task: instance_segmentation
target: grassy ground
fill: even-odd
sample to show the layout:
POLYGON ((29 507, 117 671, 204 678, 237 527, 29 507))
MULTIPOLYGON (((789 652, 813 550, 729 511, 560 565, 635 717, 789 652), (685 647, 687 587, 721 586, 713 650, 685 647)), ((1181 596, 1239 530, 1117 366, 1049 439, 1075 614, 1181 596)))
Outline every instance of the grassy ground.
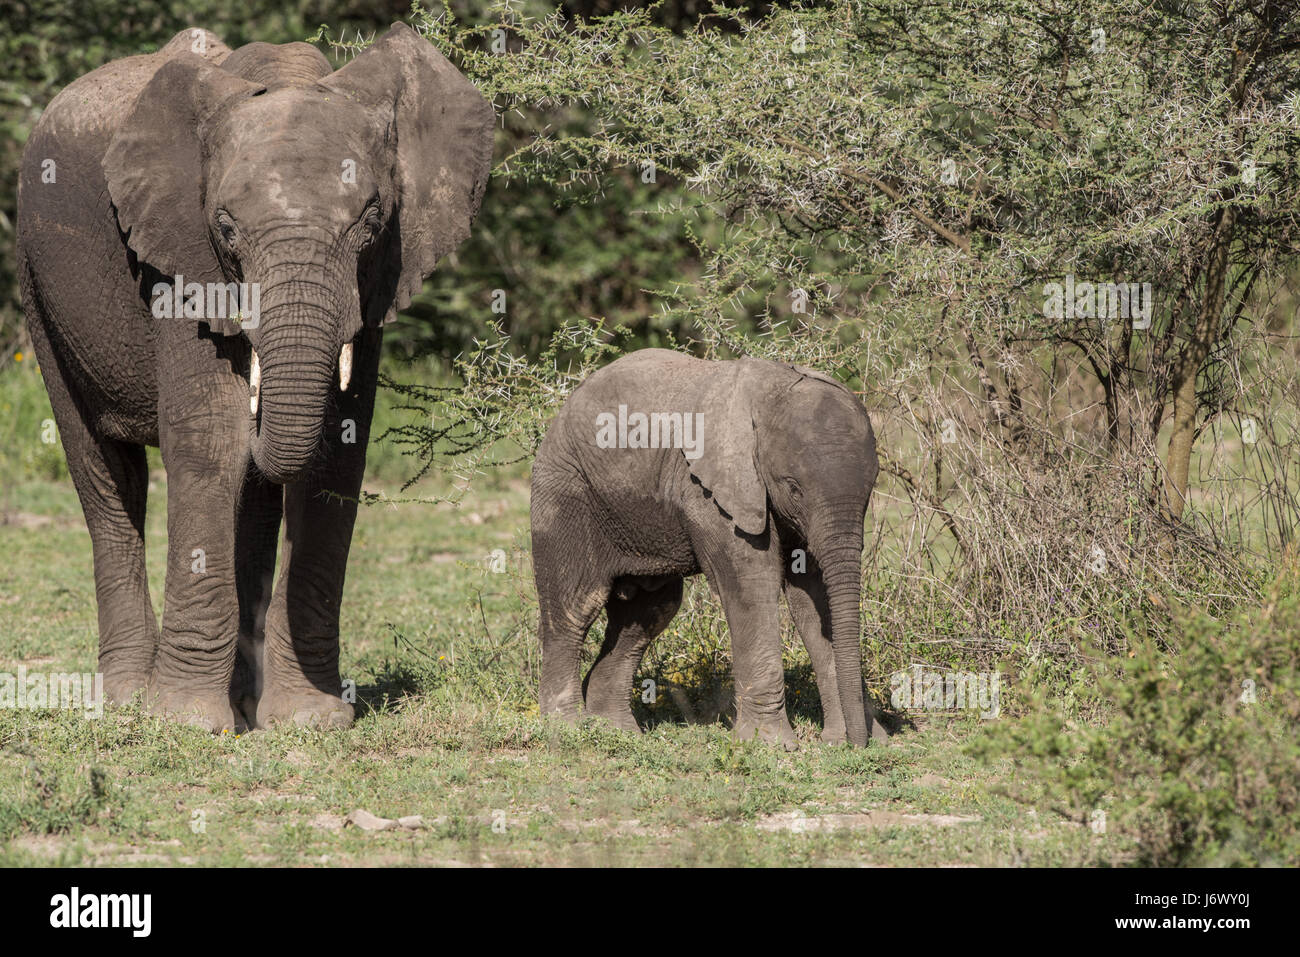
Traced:
MULTIPOLYGON (((358 721, 346 733, 283 729, 217 737, 163 723, 133 709, 110 711, 97 722, 71 712, 0 709, 0 864, 282 864, 293 865, 496 864, 810 864, 981 865, 1123 863, 1134 851, 1125 838, 1024 808, 1001 794, 1014 773, 1008 764, 976 762, 964 747, 982 728, 975 718, 936 717, 901 730, 889 748, 860 751, 816 745, 819 717, 807 662, 795 643, 788 644, 788 677, 801 752, 733 741, 723 723, 688 723, 669 694, 638 708, 649 733, 635 737, 588 721, 575 728, 538 719, 534 694, 537 665, 527 532, 527 474, 520 469, 479 479, 461 505, 378 506, 362 509, 354 542, 342 615, 343 674, 358 685, 358 721), (420 817, 389 829, 372 831, 348 819, 358 809, 388 820, 420 817), (507 555, 503 571, 493 572, 490 556, 498 548, 507 555)), ((91 671, 96 661, 96 622, 89 540, 57 447, 40 443, 40 425, 50 413, 30 361, 0 376, 0 556, 0 670, 91 671)), ((708 599, 698 588, 689 606, 646 663, 647 673, 673 675, 698 714, 726 681, 716 667, 718 634, 692 633, 717 619, 698 610, 708 599)), ((156 608, 160 607, 165 546, 165 483, 156 459, 148 527, 149 567, 156 608)), ((404 467, 390 449, 376 448, 370 490, 396 492, 404 467)), ((445 490, 434 478, 416 492, 445 490)))

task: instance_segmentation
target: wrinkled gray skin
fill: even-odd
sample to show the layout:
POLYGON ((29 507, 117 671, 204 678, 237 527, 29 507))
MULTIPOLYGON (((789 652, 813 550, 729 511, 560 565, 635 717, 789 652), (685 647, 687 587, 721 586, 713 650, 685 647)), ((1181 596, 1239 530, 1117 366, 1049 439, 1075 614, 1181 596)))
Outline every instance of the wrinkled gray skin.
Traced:
POLYGON ((20 176, 18 261, 25 312, 93 543, 101 664, 109 701, 120 702, 143 690, 154 710, 214 730, 289 721, 330 727, 351 723, 338 669, 340 599, 362 474, 376 386, 382 323, 406 304, 439 259, 466 238, 488 176, 494 119, 490 105, 432 46, 403 24, 337 72, 308 44, 251 44, 233 52, 207 31, 185 30, 155 54, 114 61, 71 84, 48 107, 27 142, 20 176), (261 284, 260 323, 254 330, 228 320, 155 319, 149 303, 154 285, 178 274, 196 282, 239 281, 261 284), (159 445, 168 477, 168 546, 165 605, 160 629, 151 607, 144 562, 145 445, 159 445), (261 363, 258 411, 250 401, 253 349, 261 363), (339 366, 345 343, 353 348, 352 376, 345 391, 339 366), (278 580, 273 582, 281 520, 285 524, 278 580), (345 160, 354 163, 355 182, 345 182, 345 160), (194 571, 201 548, 207 570, 194 571), (51 160, 55 182, 42 181, 51 160))
POLYGON ((731 634, 738 736, 777 740, 792 750, 797 743, 786 713, 778 603, 782 590, 815 669, 825 719, 822 740, 860 745, 887 737, 863 696, 860 644, 860 567, 865 512, 878 469, 869 415, 853 393, 827 376, 803 368, 754 359, 713 363, 651 348, 626 356, 591 376, 568 398, 541 445, 532 472, 532 538, 542 646, 541 711, 575 719, 582 708, 628 730, 638 729, 629 702, 635 672, 649 643, 667 626, 681 605, 683 577, 703 572, 722 603, 731 634), (700 455, 691 460, 681 448, 600 448, 596 439, 600 413, 616 414, 620 403, 631 412, 703 413, 700 455), (608 629, 597 660, 581 684, 578 659, 586 632, 603 607, 608 611, 608 629), (795 574, 794 549, 807 552, 806 572, 795 574))

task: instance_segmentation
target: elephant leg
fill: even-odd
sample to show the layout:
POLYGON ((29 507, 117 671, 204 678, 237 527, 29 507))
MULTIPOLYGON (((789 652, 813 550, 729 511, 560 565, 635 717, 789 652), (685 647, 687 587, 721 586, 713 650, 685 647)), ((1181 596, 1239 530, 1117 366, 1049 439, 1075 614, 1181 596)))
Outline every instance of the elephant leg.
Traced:
MULTIPOLYGON (((814 669, 823 711, 824 728, 820 739, 825 743, 836 744, 847 742, 845 719, 839 694, 830 635, 830 613, 827 594, 820 572, 809 555, 809 570, 804 573, 786 575, 784 590, 793 620, 807 650, 814 669)), ((889 736, 879 721, 873 719, 868 703, 866 721, 870 737, 876 741, 886 741, 889 736)))
MULTIPOLYGON (((554 586, 543 585, 539 590, 539 628, 542 656, 542 671, 539 686, 539 709, 541 714, 556 714, 569 721, 576 721, 584 703, 579 671, 581 652, 588 630, 604 605, 609 592, 609 585, 594 582, 574 588, 566 601, 554 586)), ((535 547, 534 562, 539 561, 535 547)))
POLYGON ((341 607, 347 563, 363 479, 374 402, 381 338, 378 330, 366 329, 357 339, 353 383, 348 392, 336 394, 336 408, 330 411, 324 430, 323 467, 308 479, 284 488, 284 519, 280 573, 265 617, 263 691, 257 706, 258 726, 286 723, 323 728, 348 727, 354 719, 354 707, 342 697, 343 686, 339 668, 341 607))
POLYGON ((332 481, 286 486, 281 570, 266 614, 263 650, 263 690, 256 709, 258 725, 264 727, 283 722, 325 728, 350 726, 354 716, 353 706, 342 699, 342 683, 339 667, 339 619, 347 556, 356 515, 361 468, 346 477, 336 472, 332 481))
POLYGON ((82 406, 49 346, 38 321, 29 323, 36 353, 53 408, 71 476, 78 493, 92 543, 99 632, 98 670, 104 675, 104 693, 109 702, 124 703, 146 687, 154 662, 159 636, 157 619, 151 602, 145 563, 144 524, 148 475, 144 447, 94 436, 86 424, 82 406))
POLYGON ((796 750, 799 745, 786 713, 779 610, 780 577, 779 551, 760 553, 733 536, 724 547, 702 556, 706 574, 722 602, 731 637, 736 708, 735 734, 742 739, 755 738, 779 742, 788 750, 796 750))
POLYGON ((632 598, 624 599, 613 596, 606 602, 608 621, 604 643, 597 659, 584 681, 583 690, 586 712, 603 717, 623 730, 640 731, 630 706, 629 692, 638 666, 648 646, 667 626, 680 608, 684 582, 678 578, 655 590, 639 590, 632 598))
POLYGON ((534 572, 539 606, 539 635, 542 656, 539 689, 539 708, 541 715, 556 714, 571 722, 577 720, 584 704, 579 662, 587 632, 610 596, 612 581, 607 569, 613 560, 607 544, 591 519, 589 504, 569 490, 574 476, 535 466, 532 481, 531 530, 534 572))
POLYGON ((277 545, 283 512, 283 488, 262 478, 255 468, 250 468, 246 478, 237 522, 236 539, 237 568, 236 577, 240 619, 235 669, 231 689, 231 700, 237 716, 249 727, 255 726, 257 705, 263 689, 263 649, 266 617, 272 595, 277 545))
POLYGON ((248 384, 236 373, 244 343, 219 339, 191 338, 180 322, 163 326, 158 353, 169 357, 170 372, 159 377, 159 439, 168 478, 168 547, 165 606, 160 640, 149 691, 154 711, 216 732, 238 727, 230 701, 239 622, 236 584, 236 513, 248 462, 248 384))
POLYGON ((740 739, 756 738, 780 743, 788 750, 798 750, 798 743, 786 711, 779 625, 779 610, 776 588, 768 595, 740 595, 723 593, 723 603, 732 639, 733 671, 737 712, 735 732, 740 739))
POLYGON ((846 739, 845 723, 837 686, 830 635, 829 607, 825 590, 819 575, 810 573, 788 575, 784 583, 784 591, 793 620, 807 650, 814 670, 823 712, 823 730, 821 738, 824 743, 843 743, 846 739))

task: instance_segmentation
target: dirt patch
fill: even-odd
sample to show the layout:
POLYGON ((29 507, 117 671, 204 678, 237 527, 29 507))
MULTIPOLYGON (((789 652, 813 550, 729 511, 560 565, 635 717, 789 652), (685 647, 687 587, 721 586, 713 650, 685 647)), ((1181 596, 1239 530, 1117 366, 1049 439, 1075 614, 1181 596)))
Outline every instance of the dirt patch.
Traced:
POLYGON ((905 813, 881 810, 864 812, 811 816, 797 810, 769 815, 755 823, 756 829, 769 832, 807 833, 840 830, 863 830, 902 826, 919 826, 942 827, 978 822, 983 819, 977 816, 941 815, 905 813))
POLYGON ((259 805, 271 801, 299 802, 316 800, 315 795, 305 795, 293 792, 279 791, 267 788, 256 788, 246 795, 247 799, 259 805))
MULTIPOLYGON (((160 864, 174 866, 191 866, 197 863, 194 857, 187 855, 171 855, 152 852, 136 845, 127 845, 108 842, 102 844, 90 843, 86 848, 93 866, 127 866, 143 864, 160 864)), ((182 842, 174 840, 148 842, 148 846, 180 847, 182 842)))
POLYGON ((557 826, 567 831, 579 833, 598 828, 606 837, 667 837, 673 832, 663 828, 652 828, 645 825, 638 819, 631 819, 612 822, 602 818, 581 821, 573 820, 558 821, 557 826))
POLYGON ((341 815, 326 813, 317 814, 309 823, 309 826, 325 830, 336 831, 342 830, 346 823, 346 818, 341 815))
POLYGON ((53 835, 21 835, 12 840, 12 847, 43 860, 52 860, 57 858, 67 845, 67 841, 53 835))
POLYGON ((51 516, 18 511, 0 513, 0 525, 9 525, 25 529, 33 529, 53 524, 54 520, 51 516))
POLYGON ((950 781, 938 775, 932 773, 928 773, 912 782, 919 787, 934 788, 944 788, 952 786, 950 781))

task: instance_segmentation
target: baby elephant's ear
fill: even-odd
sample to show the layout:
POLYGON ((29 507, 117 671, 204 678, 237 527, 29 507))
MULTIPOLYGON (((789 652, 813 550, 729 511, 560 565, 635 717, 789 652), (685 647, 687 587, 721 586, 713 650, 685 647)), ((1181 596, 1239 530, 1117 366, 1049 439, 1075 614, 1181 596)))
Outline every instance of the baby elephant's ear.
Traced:
POLYGON ((350 62, 320 83, 377 112, 394 127, 397 144, 397 174, 401 192, 398 216, 400 255, 394 305, 387 318, 406 306, 440 259, 465 241, 482 200, 490 172, 495 118, 493 108, 476 89, 434 46, 403 23, 394 23, 390 31, 350 62))
POLYGON ((727 370, 715 378, 703 405, 700 431, 696 438, 700 452, 695 459, 687 459, 689 470, 712 495, 717 506, 732 519, 737 528, 750 535, 762 534, 767 524, 767 493, 758 469, 757 454, 757 432, 747 380, 749 375, 742 360, 717 364, 727 370))
POLYGON ((197 55, 184 52, 164 64, 141 90, 131 111, 109 144, 101 165, 120 228, 128 234, 128 244, 140 259, 169 276, 179 273, 200 281, 220 278, 219 268, 210 244, 202 195, 204 175, 201 136, 206 121, 235 101, 262 93, 266 88, 230 74, 197 55))
POLYGON ((804 377, 817 380, 838 387, 843 390, 852 394, 852 390, 844 383, 824 373, 802 366, 790 364, 789 367, 804 377))

